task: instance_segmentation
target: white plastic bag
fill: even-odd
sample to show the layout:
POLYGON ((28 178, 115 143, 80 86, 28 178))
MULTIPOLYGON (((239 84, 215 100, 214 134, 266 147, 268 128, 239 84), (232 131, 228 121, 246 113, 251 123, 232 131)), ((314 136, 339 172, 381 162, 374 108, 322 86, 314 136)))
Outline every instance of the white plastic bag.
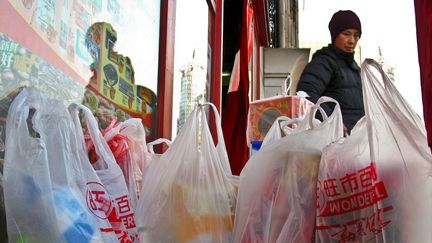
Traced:
POLYGON ((106 220, 95 216, 87 207, 88 200, 85 196, 88 191, 88 183, 100 183, 96 176, 93 181, 87 175, 88 168, 80 159, 77 153, 76 135, 74 125, 66 108, 60 101, 47 98, 45 94, 34 88, 26 88, 16 97, 9 108, 6 127, 6 149, 4 169, 4 191, 7 220, 8 236, 10 242, 116 242, 115 233, 101 231, 100 228, 110 228, 110 223, 106 220))
POLYGON ((311 109, 306 116, 291 133, 277 141, 264 147, 249 160, 240 175, 240 184, 235 217, 234 236, 234 242, 251 242, 255 243, 264 242, 311 242, 313 238, 315 219, 316 196, 315 191, 321 152, 326 145, 342 137, 343 133, 342 116, 337 102, 331 98, 323 97, 311 109), (322 102, 332 102, 336 103, 333 113, 321 123, 316 123, 314 117, 322 102))
POLYGON ((126 146, 123 156, 119 156, 117 163, 122 170, 127 185, 133 208, 136 208, 139 196, 139 192, 142 187, 142 178, 143 172, 148 165, 147 157, 148 151, 147 151, 145 131, 141 119, 135 118, 130 118, 118 124, 107 132, 104 136, 105 140, 109 143, 110 142, 117 143, 117 141, 111 141, 116 138, 121 138, 122 141, 118 143, 127 143, 123 146, 126 146))
MULTIPOLYGON (((233 211, 232 206, 234 195, 234 188, 227 173, 228 161, 224 161, 214 144, 207 122, 205 105, 199 105, 191 114, 169 148, 156 163, 152 163, 144 175, 143 182, 143 187, 137 210, 140 238, 145 242, 230 242, 231 236, 233 211)), ((219 143, 223 142, 223 137, 218 137, 219 143)), ((220 121, 216 112, 216 122, 220 121)), ((220 123, 216 126, 220 129, 220 123)))
POLYGON ((317 213, 316 242, 432 242, 432 235, 429 228, 432 222, 432 182, 431 178, 432 164, 432 157, 426 141, 425 132, 420 120, 399 93, 394 85, 386 75, 377 62, 368 59, 363 62, 361 71, 366 118, 360 120, 354 128, 351 135, 344 140, 329 146, 323 151, 317 189, 317 213))
MULTIPOLYGON (((83 105, 74 103, 68 108, 74 121, 77 137, 82 149, 78 151, 82 159, 86 159, 90 165, 87 153, 85 149, 85 142, 82 127, 78 113, 82 110, 90 136, 93 142, 98 159, 93 165, 97 175, 111 200, 106 202, 106 205, 99 205, 105 209, 97 213, 106 214, 120 242, 139 242, 135 219, 135 210, 132 204, 127 186, 122 171, 116 162, 113 155, 100 131, 96 120, 91 111, 83 105)), ((94 190, 93 193, 98 193, 94 190)), ((93 196, 99 196, 96 194, 93 196)))

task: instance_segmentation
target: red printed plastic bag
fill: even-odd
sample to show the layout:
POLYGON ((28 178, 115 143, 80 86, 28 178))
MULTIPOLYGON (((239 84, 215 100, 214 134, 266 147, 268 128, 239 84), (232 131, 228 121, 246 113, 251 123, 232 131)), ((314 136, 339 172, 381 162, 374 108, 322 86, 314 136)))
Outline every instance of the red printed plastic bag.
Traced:
POLYGON ((101 182, 101 185, 94 185, 94 190, 92 190, 92 197, 94 197, 92 201, 95 212, 102 217, 107 217, 112 225, 112 229, 117 235, 120 242, 139 242, 135 219, 135 211, 132 204, 127 186, 121 169, 115 160, 113 155, 99 129, 97 122, 90 109, 80 104, 73 104, 68 108, 74 121, 76 132, 78 136, 78 143, 81 143, 81 150, 78 151, 81 157, 90 163, 85 146, 84 136, 81 123, 79 117, 79 109, 83 112, 87 128, 93 142, 98 159, 92 166, 101 182), (102 191, 103 187, 107 191, 102 191), (102 189, 99 192, 98 188, 102 189))
POLYGON ((116 125, 111 129, 105 133, 104 137, 108 144, 112 144, 111 150, 116 149, 112 151, 117 161, 117 163, 121 168, 127 184, 133 208, 136 208, 142 184, 142 178, 143 172, 148 165, 149 162, 147 157, 148 151, 147 151, 145 131, 141 119, 135 118, 130 118, 116 125))
POLYGON ((111 228, 109 221, 94 214, 88 207, 86 195, 90 188, 89 183, 100 183, 97 177, 91 173, 91 165, 82 161, 77 153, 76 134, 75 127, 66 107, 61 101, 48 98, 45 94, 34 88, 26 88, 16 97, 9 108, 6 126, 6 149, 4 169, 4 192, 7 221, 7 227, 9 242, 118 242, 117 238, 114 233, 101 230, 111 228))
POLYGON ((315 222, 316 192, 316 183, 322 148, 330 143, 342 137, 343 133, 342 117, 338 103, 330 98, 323 96, 291 133, 271 144, 265 146, 253 156, 249 160, 240 175, 240 181, 235 218, 234 233, 234 242, 254 243, 293 242, 312 242, 313 238, 315 222), (314 118, 319 106, 323 102, 336 102, 335 108, 331 116, 325 118, 323 123, 317 122, 314 118))
MULTIPOLYGON (((174 141, 168 149, 157 162, 150 165, 143 178, 143 186, 137 210, 140 239, 144 242, 192 242, 196 243, 219 242, 230 242, 233 222, 233 199, 235 195, 230 176, 227 172, 227 161, 223 161, 213 141, 208 125, 206 114, 207 104, 198 106, 190 115, 174 141)), ((219 115, 215 112, 217 129, 221 131, 219 115)), ((223 141, 223 137, 218 137, 219 144, 223 141)))
POLYGON ((432 157, 428 148, 424 129, 420 120, 400 94, 377 62, 368 59, 363 62, 361 74, 363 85, 363 92, 366 115, 364 119, 360 120, 347 138, 329 146, 323 151, 317 187, 317 209, 316 242, 432 242, 432 235, 429 228, 432 222, 432 182, 431 178, 432 164, 432 157))

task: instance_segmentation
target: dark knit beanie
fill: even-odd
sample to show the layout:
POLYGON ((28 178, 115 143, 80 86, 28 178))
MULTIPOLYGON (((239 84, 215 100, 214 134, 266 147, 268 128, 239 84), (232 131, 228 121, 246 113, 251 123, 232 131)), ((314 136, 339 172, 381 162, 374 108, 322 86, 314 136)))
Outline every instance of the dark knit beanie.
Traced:
POLYGON ((356 14, 353 11, 349 10, 339 10, 338 12, 334 13, 329 23, 328 27, 330 31, 332 43, 334 43, 335 38, 343 31, 347 29, 356 29, 360 32, 359 33, 361 37, 361 24, 360 20, 356 14))

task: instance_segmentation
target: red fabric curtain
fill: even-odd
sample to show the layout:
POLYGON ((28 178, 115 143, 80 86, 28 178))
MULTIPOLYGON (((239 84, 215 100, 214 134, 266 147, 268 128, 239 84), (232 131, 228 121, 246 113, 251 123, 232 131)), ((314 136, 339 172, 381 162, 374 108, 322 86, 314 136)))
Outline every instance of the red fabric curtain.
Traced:
POLYGON ((423 112, 427 134, 429 147, 432 148, 432 75, 432 0, 414 0, 416 21, 418 52, 420 70, 421 86, 422 90, 423 112))
POLYGON ((252 25, 251 27, 253 12, 248 4, 248 0, 244 0, 242 11, 241 36, 240 45, 240 79, 237 91, 229 92, 225 101, 225 108, 222 117, 222 127, 226 144, 227 151, 232 171, 234 175, 239 175, 242 169, 247 161, 249 156, 248 147, 246 143, 246 138, 247 118, 249 106, 249 87, 248 66, 251 54, 250 48, 252 41, 252 25))

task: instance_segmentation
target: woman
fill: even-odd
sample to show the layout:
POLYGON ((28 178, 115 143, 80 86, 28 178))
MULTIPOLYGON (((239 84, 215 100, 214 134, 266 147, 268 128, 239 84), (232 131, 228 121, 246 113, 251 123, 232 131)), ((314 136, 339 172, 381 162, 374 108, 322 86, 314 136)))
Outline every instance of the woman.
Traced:
MULTIPOLYGON (((349 133, 360 118, 364 116, 364 110, 362 92, 362 88, 359 65, 354 61, 354 50, 361 35, 361 23, 359 18, 353 11, 347 10, 340 10, 333 15, 329 23, 329 27, 332 43, 314 53, 312 59, 306 66, 302 73, 297 87, 297 91, 304 91, 309 95, 308 99, 315 103, 322 96, 332 97, 339 102, 343 118, 345 133, 349 133)), ((331 114, 333 107, 329 105, 322 105, 327 114, 331 114)))

